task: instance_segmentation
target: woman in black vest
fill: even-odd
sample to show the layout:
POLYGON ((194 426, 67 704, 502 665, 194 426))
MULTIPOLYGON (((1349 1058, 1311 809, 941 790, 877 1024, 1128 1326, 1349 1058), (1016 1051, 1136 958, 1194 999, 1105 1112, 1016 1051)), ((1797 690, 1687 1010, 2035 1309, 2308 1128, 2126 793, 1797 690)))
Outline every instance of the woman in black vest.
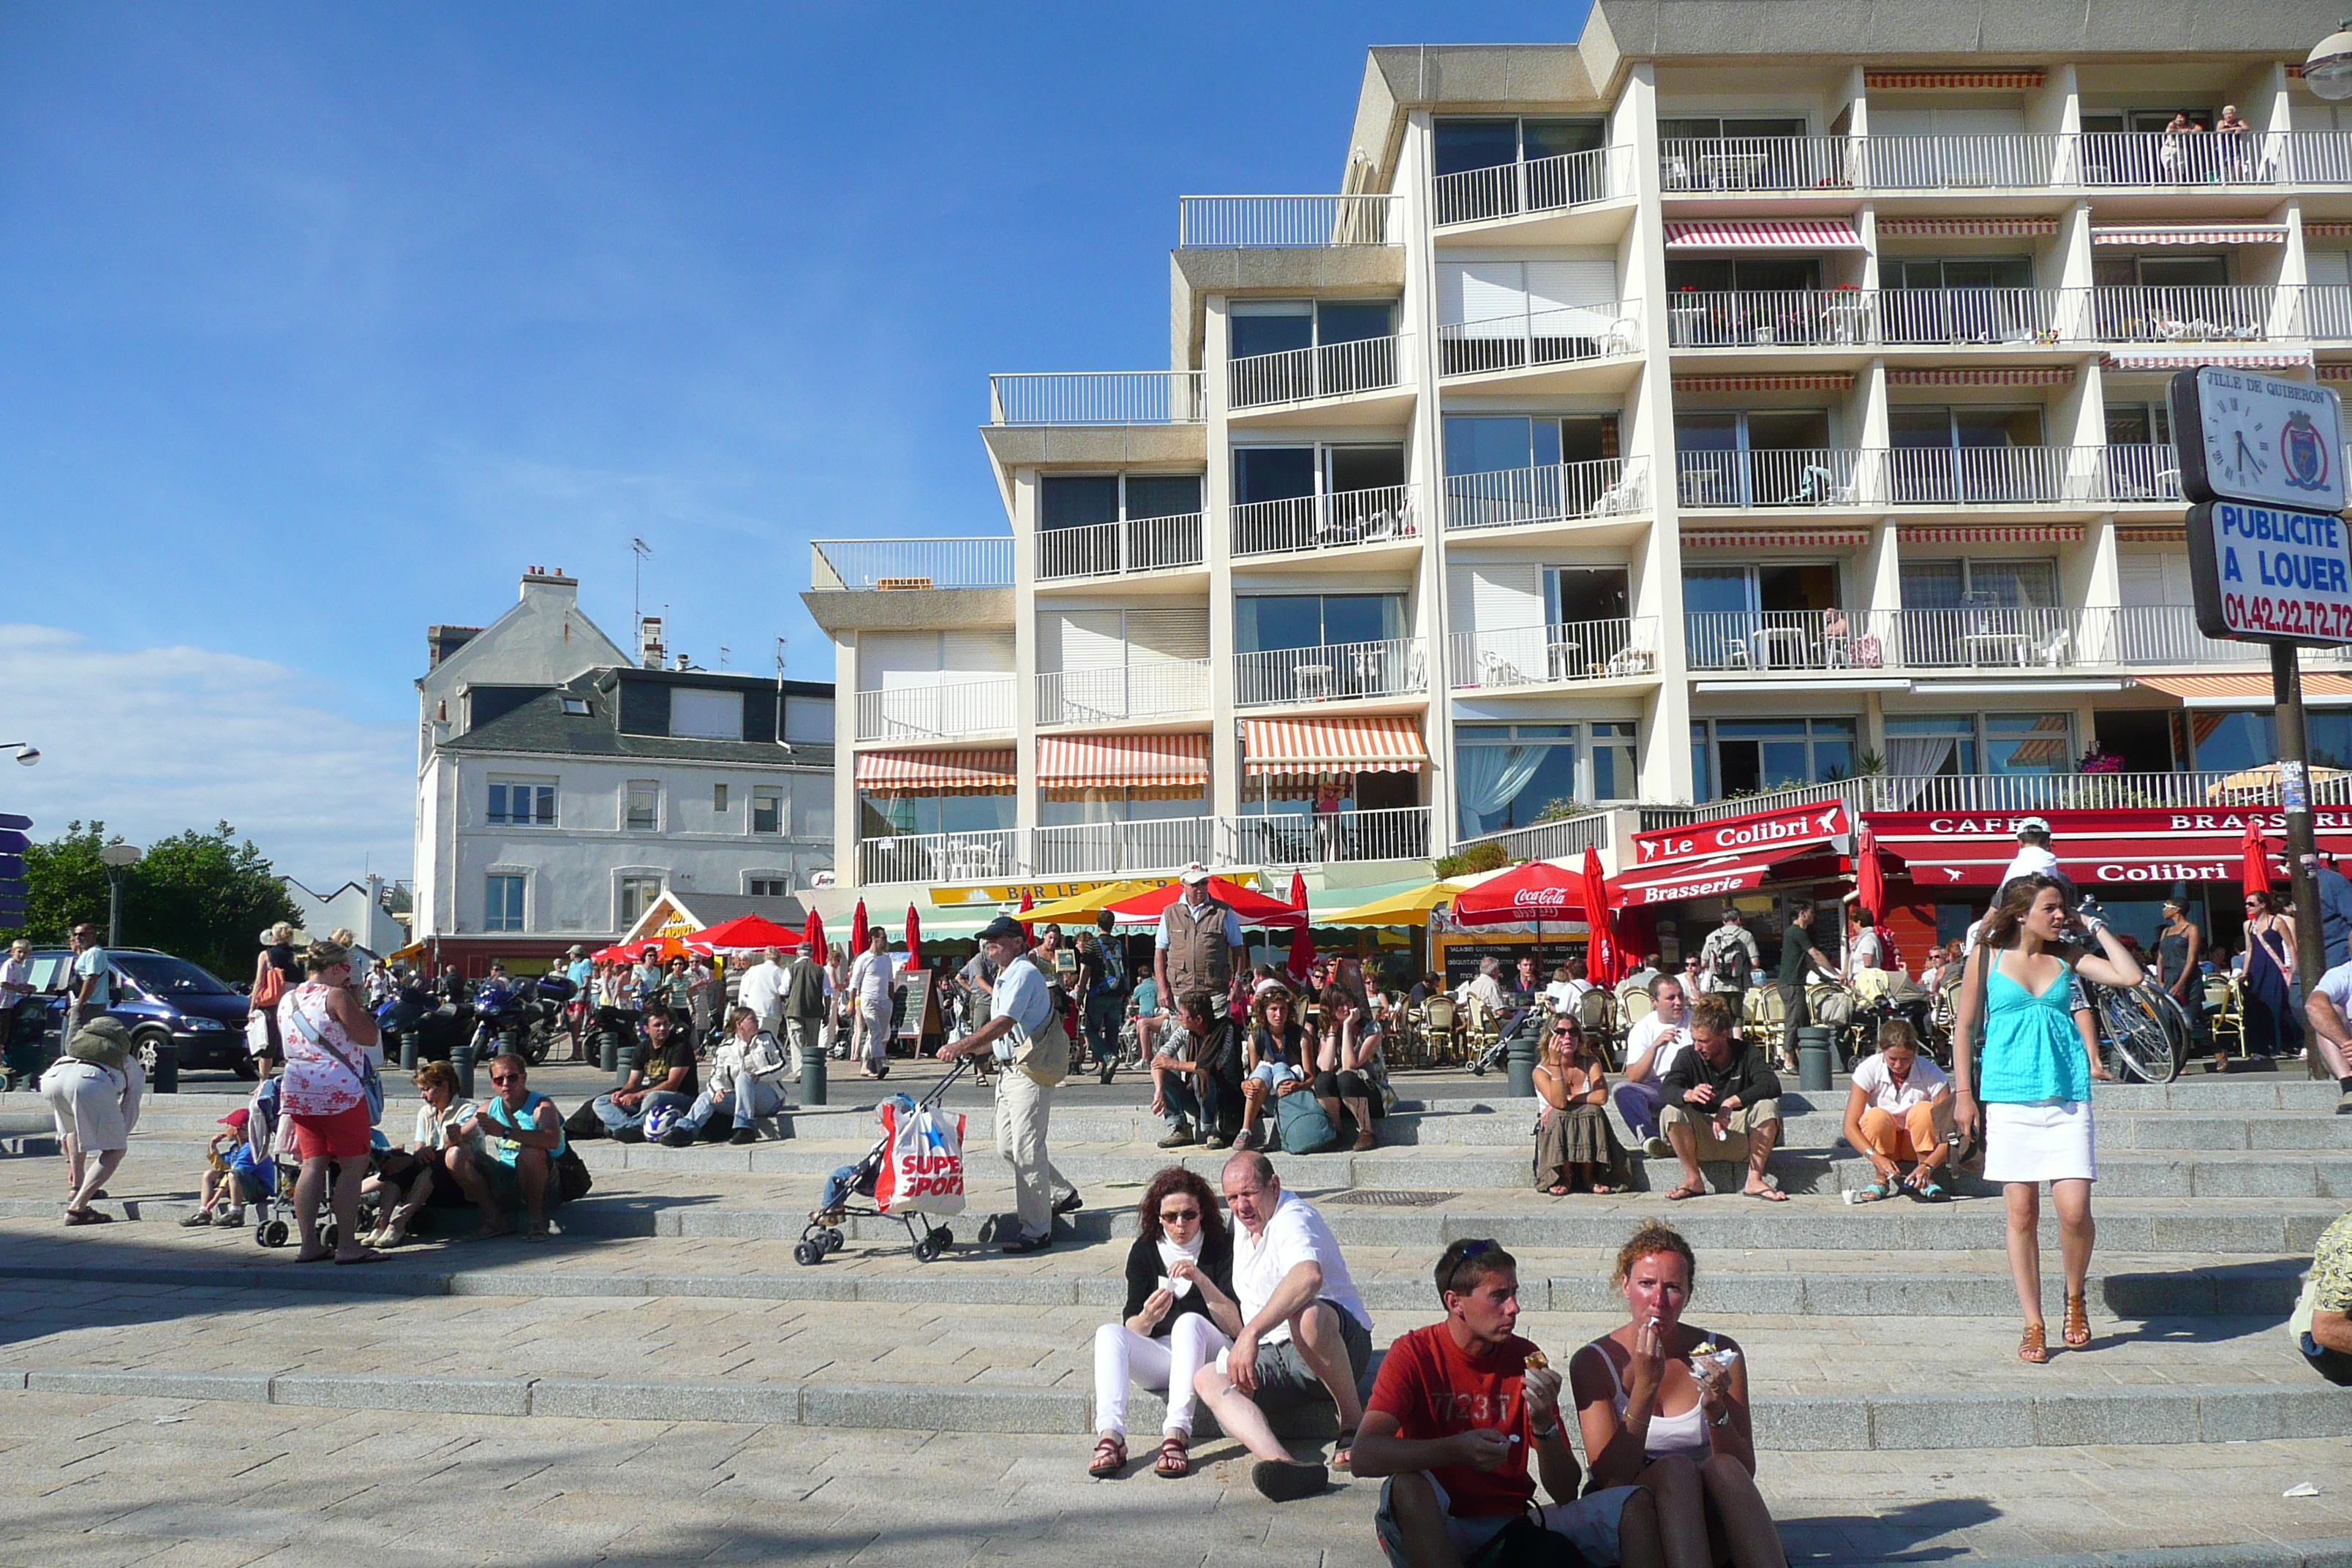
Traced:
POLYGON ((1202 1177, 1181 1167, 1169 1167, 1153 1178, 1139 1205, 1139 1230, 1126 1262, 1127 1297, 1120 1321, 1100 1325, 1096 1341, 1097 1419, 1100 1436, 1088 1471, 1098 1479, 1115 1476, 1128 1463, 1125 1411, 1130 1384, 1168 1395, 1163 1440, 1154 1469, 1165 1479, 1190 1474, 1189 1441, 1194 1402, 1193 1374, 1231 1345, 1243 1322, 1231 1288, 1232 1242, 1216 1195, 1202 1177))

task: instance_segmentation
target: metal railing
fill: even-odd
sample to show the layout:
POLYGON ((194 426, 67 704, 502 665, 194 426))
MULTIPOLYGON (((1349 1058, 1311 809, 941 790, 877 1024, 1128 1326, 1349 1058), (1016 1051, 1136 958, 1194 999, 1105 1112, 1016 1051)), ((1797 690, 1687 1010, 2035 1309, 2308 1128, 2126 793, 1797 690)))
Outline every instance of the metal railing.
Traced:
POLYGON ((1639 456, 1520 468, 1448 475, 1445 479, 1445 525, 1450 530, 1474 530, 1528 523, 1639 514, 1651 510, 1648 457, 1639 456))
POLYGON ((1206 712, 1211 703, 1210 660, 1154 660, 1111 668, 1037 673, 1037 722, 1041 727, 1191 715, 1206 712))
POLYGON ((1042 582, 1199 566, 1202 561, 1202 517, 1198 512, 1040 531, 1037 534, 1037 575, 1042 582))
POLYGON ((1237 409, 1385 390, 1402 384, 1409 377, 1411 333, 1364 339, 1234 359, 1229 363, 1229 403, 1237 409))
POLYGON ((2311 340, 2338 340, 2352 338, 2352 285, 2330 284, 2307 284, 2301 287, 2295 322, 2303 337, 2311 340))
POLYGON ((2079 290, 2025 287, 1979 287, 1928 289, 1884 289, 1874 293, 1874 342, 1905 345, 2049 344, 2071 333, 2070 310, 2079 290))
POLYGON ((1272 867, 1424 858, 1429 855, 1429 807, 1415 806, 1307 815, 1246 816, 1221 819, 1221 837, 1229 836, 1226 860, 1272 867))
POLYGON ((1440 374, 1446 376, 1489 374, 1639 353, 1643 347, 1638 300, 1569 306, 1533 306, 1518 313, 1440 326, 1440 374))
POLYGON ((1614 813, 1602 811, 1554 819, 1460 840, 1455 847, 1457 852, 1474 844, 1496 843, 1515 860, 1541 859, 1562 862, 1580 862, 1587 847, 1607 851, 1614 838, 1614 813))
POLYGON ((1024 875, 1087 876, 1181 868, 1189 865, 1219 863, 1219 817, 1198 816, 1039 827, 1032 831, 1030 863, 1022 869, 1024 875))
POLYGON ((1871 454, 1851 448, 1753 448, 1744 451, 1677 451, 1677 492, 1684 507, 1696 510, 1775 506, 1836 507, 1866 504, 1866 481, 1875 477, 1864 463, 1871 454))
POLYGON ((1192 370, 1129 372, 994 374, 990 376, 991 422, 997 426, 1165 424, 1197 423, 1202 418, 1202 372, 1192 370))
POLYGON ((1869 188, 1886 191, 2000 188, 2039 188, 2074 183, 2073 137, 2057 133, 1978 134, 1873 136, 1860 142, 1856 182, 1869 188))
POLYGON ((1643 616, 1518 627, 1481 629, 1450 634, 1448 674, 1453 689, 1493 689, 1540 683, 1605 679, 1654 674, 1657 668, 1657 616, 1643 616))
POLYGON ((1859 289, 1726 291, 1681 289, 1669 294, 1667 307, 1669 346, 1683 348, 1824 346, 1864 345, 1877 342, 1877 308, 1872 292, 1859 289))
MULTIPOLYGON (((2056 669, 2196 667, 2265 662, 2268 655, 2260 645, 2207 640, 2197 629, 2193 609, 2186 605, 2067 607, 1971 605, 1948 608, 1863 611, 1824 610, 1685 613, 1685 635, 1687 667, 1696 673, 1769 676, 1790 671, 1850 672, 1858 675, 1952 670, 2042 672, 2056 669)), ((2339 659, 2333 653, 2318 656, 2326 663, 2339 659)))
POLYGON ((1232 507, 1233 552, 1237 556, 1342 548, 1415 538, 1420 531, 1417 500, 1412 485, 1394 486, 1248 503, 1232 507))
POLYGON ((2074 139, 2071 174, 2075 184, 2095 185, 2266 184, 2293 177, 2293 144, 2297 139, 2287 135, 2257 136, 2250 132, 2080 132, 2074 139))
POLYGON ((2061 447, 1902 447, 1869 454, 1884 478, 1871 488, 1875 500, 1891 505, 2050 505, 2096 500, 2101 493, 2093 449, 2061 447))
POLYGON ((1030 874, 1029 829, 1006 828, 953 833, 866 838, 858 844, 860 882, 960 882, 1030 874))
POLYGON ((817 591, 865 590, 885 587, 943 589, 1010 586, 1013 579, 1013 541, 1009 536, 925 538, 886 540, 824 540, 812 542, 811 588, 817 591))
POLYGON ((1379 195, 1181 196, 1179 248, 1270 247, 1293 248, 1402 245, 1402 205, 1393 195, 1379 195))
POLYGON ((2132 285, 2095 287, 2089 290, 2081 334, 2109 342, 2224 342, 2300 337, 2294 291, 2269 285, 2132 285))
POLYGON ((1633 149, 1629 146, 1612 146, 1435 176, 1432 181, 1433 225, 1440 226, 1559 210, 1633 194, 1633 149))
POLYGON ((1389 697, 1421 691, 1426 684, 1426 663, 1422 638, 1405 637, 1240 653, 1235 659, 1236 707, 1254 707, 1389 697))
MULTIPOLYGON (((2199 630, 2193 607, 2189 605, 2126 606, 2114 612, 2113 634, 2102 644, 2093 643, 2093 658, 2104 653, 2108 661, 2128 668, 2192 665, 2269 663, 2268 647, 2262 644, 2209 639, 2199 630)), ((2313 650, 2315 662, 2332 663, 2342 658, 2336 650, 2313 650)))
POLYGON ((860 742, 911 742, 1011 732, 1016 729, 1017 677, 1009 674, 958 679, 943 674, 937 684, 887 688, 856 692, 856 740, 860 742))
POLYGON ((1858 142, 1847 137, 1767 136, 1762 137, 1664 138, 1660 141, 1661 184, 1665 193, 1784 191, 1850 188, 1855 184, 1858 142))
POLYGON ((2103 472, 2105 499, 2116 502, 2179 503, 2183 500, 2177 447, 2168 444, 2131 445, 2111 444, 2103 448, 2103 472))

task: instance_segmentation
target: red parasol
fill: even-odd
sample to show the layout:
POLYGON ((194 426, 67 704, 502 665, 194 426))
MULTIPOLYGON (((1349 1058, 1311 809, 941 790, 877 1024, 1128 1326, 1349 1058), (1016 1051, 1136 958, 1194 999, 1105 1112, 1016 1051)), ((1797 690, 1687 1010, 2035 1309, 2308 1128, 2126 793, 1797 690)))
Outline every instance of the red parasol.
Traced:
POLYGON ((1586 952, 1587 979, 1595 987, 1611 988, 1626 971, 1610 908, 1605 876, 1595 847, 1587 847, 1581 871, 1581 896, 1590 930, 1586 952))
POLYGON ((629 949, 621 945, 614 945, 598 951, 591 954, 592 963, 611 963, 630 961, 633 956, 629 949))
POLYGON ((1886 914, 1885 873, 1874 834, 1869 826, 1864 825, 1857 835, 1855 853, 1858 905, 1872 915, 1874 921, 1883 924, 1886 914))
POLYGON ((2269 862, 2269 853, 2258 822, 2250 818, 2245 827, 2242 847, 2244 892, 2250 894, 2272 892, 2273 884, 2269 862))
POLYGON ((870 938, 868 919, 864 900, 860 897, 855 908, 850 934, 850 944, 853 954, 862 954, 867 947, 870 938))
POLYGON ((801 940, 793 932, 756 914, 747 914, 690 934, 685 939, 689 946, 699 951, 757 951, 772 947, 783 950, 796 949, 801 940))
POLYGON ((1022 891, 1017 918, 1024 927, 1031 923, 1026 918, 1034 906, 1034 900, 1029 890, 1025 889, 1022 891))
MULTIPOLYGON (((1301 908, 1214 876, 1207 884, 1212 898, 1232 907, 1244 925, 1289 927, 1306 924, 1306 915, 1301 908)), ((1166 907, 1182 895, 1181 884, 1171 884, 1108 906, 1115 920, 1127 925, 1156 922, 1166 907)))
POLYGON ((907 911, 905 930, 906 960, 905 968, 911 971, 922 969, 923 965, 920 945, 919 920, 915 908, 910 902, 907 911))
MULTIPOLYGON (((1307 922, 1303 920, 1295 929, 1286 966, 1294 979, 1303 984, 1310 972, 1315 959, 1315 948, 1307 922)), ((1294 870, 1288 896, 1291 906, 1303 913, 1307 909, 1308 900, 1302 872, 1294 870)))
POLYGON ((820 965, 829 963, 829 953, 822 919, 815 908, 810 908, 802 939, 810 957, 820 965))
POLYGON ((1535 860, 1460 891, 1453 900, 1452 920, 1459 925, 1486 925, 1562 920, 1578 913, 1586 907, 1581 877, 1551 861, 1535 860))

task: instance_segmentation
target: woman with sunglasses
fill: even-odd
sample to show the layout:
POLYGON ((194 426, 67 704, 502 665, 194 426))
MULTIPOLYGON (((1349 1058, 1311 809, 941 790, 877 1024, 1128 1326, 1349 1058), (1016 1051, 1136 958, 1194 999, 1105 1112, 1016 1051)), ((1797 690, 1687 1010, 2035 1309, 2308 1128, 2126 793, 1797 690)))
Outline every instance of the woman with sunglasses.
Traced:
POLYGON ((1628 1185, 1624 1173, 1626 1155, 1607 1119, 1608 1087, 1604 1069, 1588 1051, 1580 1028, 1573 1016, 1556 1017, 1533 1079, 1544 1106, 1538 1124, 1534 1169, 1534 1185, 1554 1196, 1566 1196, 1581 1187, 1597 1195, 1609 1195, 1628 1185))
POLYGON ((1200 1175, 1171 1166, 1152 1179, 1139 1206, 1139 1232, 1126 1263, 1128 1294, 1121 1320, 1099 1327, 1095 1347, 1096 1398, 1099 1439, 1087 1470, 1097 1479, 1116 1476, 1128 1463, 1125 1412, 1130 1384, 1167 1395, 1164 1434, 1154 1472, 1165 1479, 1190 1475, 1189 1441, 1195 1399, 1194 1373, 1231 1345, 1243 1326, 1240 1310, 1232 1293, 1232 1241, 1214 1192, 1200 1175))
POLYGON ((2288 902, 2273 891, 2249 891, 2244 898, 2245 936, 2243 998, 2245 1051, 2252 1057, 2294 1057, 2303 1049, 2303 1032, 2291 990, 2291 977, 2298 973, 2298 957, 2294 922, 2284 914, 2288 902))

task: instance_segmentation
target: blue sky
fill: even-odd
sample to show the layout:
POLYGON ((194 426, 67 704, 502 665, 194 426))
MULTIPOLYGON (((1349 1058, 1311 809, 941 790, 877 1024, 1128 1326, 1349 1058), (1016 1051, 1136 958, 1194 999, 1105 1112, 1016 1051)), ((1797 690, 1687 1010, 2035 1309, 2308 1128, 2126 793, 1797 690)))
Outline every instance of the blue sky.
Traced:
POLYGON ((0 776, 0 808, 31 811, 40 834, 94 815, 138 838, 228 817, 306 881, 408 871, 415 699, 427 623, 485 624, 510 602, 527 563, 572 570, 591 616, 626 644, 631 536, 647 540, 646 608, 667 605, 673 649, 767 670, 784 635, 793 675, 829 679, 830 656, 799 603, 811 537, 1002 531, 1003 519, 978 437, 990 370, 1141 369, 1167 364, 1167 271, 1179 195, 1336 189, 1368 45, 1572 38, 1583 11, 1481 4, 1143 7, 618 5, 133 6, 19 1, 0 17, 0 484, 14 603, 0 623, 0 738, 38 743, 42 764, 0 776))

